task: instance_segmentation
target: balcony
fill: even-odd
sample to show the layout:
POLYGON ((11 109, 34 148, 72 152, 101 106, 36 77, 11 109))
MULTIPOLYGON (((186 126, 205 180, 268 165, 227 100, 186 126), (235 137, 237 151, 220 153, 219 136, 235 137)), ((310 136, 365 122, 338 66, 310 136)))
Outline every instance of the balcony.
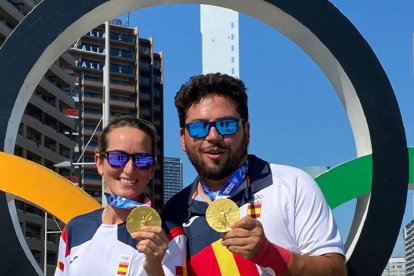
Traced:
POLYGON ((72 107, 76 106, 75 105, 73 98, 68 97, 68 92, 63 91, 63 90, 58 87, 52 82, 46 79, 47 78, 42 78, 39 84, 40 87, 49 92, 57 98, 60 100, 58 101, 64 102, 67 106, 72 107))
POLYGON ((113 73, 126 75, 133 76, 135 72, 134 71, 132 68, 124 66, 112 65, 110 67, 110 72, 113 73))
POLYGON ((11 33, 13 29, 5 22, 7 21, 1 20, 0 21, 0 32, 4 37, 8 37, 11 33))
POLYGON ((120 91, 124 92, 135 93, 135 87, 133 85, 126 83, 119 82, 113 81, 111 81, 110 86, 111 89, 114 90, 120 91))
POLYGON ((8 18, 4 18, 8 21, 15 21, 12 23, 16 22, 16 24, 21 21, 24 17, 24 14, 18 9, 16 5, 14 5, 9 1, 0 1, 0 8, 2 8, 5 12, 6 13, 8 18))
MULTIPOLYGON (((97 146, 97 144, 92 145, 92 143, 90 143, 85 149, 84 147, 85 154, 94 154, 95 152, 95 150, 97 146)), ((96 133, 94 134, 96 135, 101 135, 99 134, 102 132, 97 133, 99 132, 96 133)), ((89 136, 92 135, 93 132, 89 134, 89 136)))
POLYGON ((139 50, 139 54, 143 56, 150 56, 151 54, 151 46, 147 45, 140 45, 139 50))
POLYGON ((160 112, 161 110, 161 109, 160 105, 156 104, 155 106, 154 104, 154 112, 160 112))
POLYGON ((102 113, 98 114, 97 113, 93 113, 83 112, 82 114, 82 118, 86 120, 90 120, 99 121, 101 119, 102 115, 102 113))
POLYGON ((55 63, 53 63, 49 70, 57 76, 55 77, 57 77, 67 84, 67 86, 70 86, 74 84, 74 82, 72 76, 67 73, 64 69, 60 67, 55 63))
POLYGON ((82 100, 86 103, 98 104, 102 104, 103 102, 102 96, 98 95, 99 94, 85 93, 83 97, 82 96, 82 100))
POLYGON ((29 151, 34 153, 39 154, 43 157, 42 158, 50 160, 54 162, 57 162, 62 159, 62 155, 58 154, 58 153, 53 151, 34 141, 24 137, 20 135, 18 135, 16 140, 16 144, 24 148, 29 151))
POLYGON ((110 101, 110 106, 125 108, 135 108, 136 105, 135 102, 130 99, 122 97, 111 96, 110 101))
POLYGON ((24 114, 22 118, 22 123, 23 123, 30 126, 35 129, 40 130, 41 130, 43 134, 56 141, 59 141, 59 143, 64 145, 69 148, 73 147, 74 143, 71 139, 64 135, 60 133, 54 128, 42 123, 42 122, 31 116, 27 114, 24 114))
POLYGON ((86 87, 103 88, 103 81, 100 79, 95 79, 87 77, 86 76, 83 80, 82 84, 86 87))
POLYGON ((139 97, 140 102, 150 102, 151 100, 151 96, 149 92, 140 92, 139 97))
POLYGON ((64 61, 74 67, 75 65, 75 59, 70 53, 66 52, 62 54, 61 57, 64 61))
POLYGON ((42 100, 40 97, 36 96, 32 96, 30 100, 31 105, 32 104, 41 110, 42 110, 57 120, 64 123, 72 128, 74 128, 74 120, 65 116, 64 114, 55 107, 52 106, 48 103, 42 100))
POLYGON ((110 41, 113 42, 120 42, 124 44, 132 44, 134 43, 134 39, 133 37, 129 35, 119 34, 111 32, 110 37, 110 41))
MULTIPOLYGON (((101 187, 102 183, 101 177, 98 175, 99 176, 95 176, 91 174, 92 175, 84 175, 83 181, 83 185, 86 186, 88 186, 94 190, 97 188, 95 187, 101 187)), ((87 188, 88 187, 85 187, 85 191, 87 188)))
POLYGON ((110 53, 110 57, 112 58, 116 58, 128 60, 134 60, 135 58, 134 54, 131 52, 124 51, 116 49, 111 49, 110 53))
POLYGON ((140 116, 141 118, 141 116, 150 117, 151 115, 151 113, 149 109, 147 108, 140 108, 139 112, 140 116))

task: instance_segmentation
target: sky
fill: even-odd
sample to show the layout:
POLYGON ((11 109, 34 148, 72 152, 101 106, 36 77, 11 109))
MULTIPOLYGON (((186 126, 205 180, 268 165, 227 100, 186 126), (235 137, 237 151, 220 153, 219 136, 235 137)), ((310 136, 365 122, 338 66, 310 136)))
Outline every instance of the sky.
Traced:
MULTIPOLYGON (((355 144, 347 116, 331 84, 313 60, 298 46, 282 34, 261 22, 241 13, 239 19, 240 61, 240 77, 245 83, 248 90, 251 128, 251 139, 249 151, 268 161, 300 167, 319 166, 328 166, 332 167, 356 158, 355 144)), ((171 4, 140 9, 129 14, 129 27, 139 27, 141 37, 152 37, 155 51, 164 53, 164 136, 165 156, 178 157, 183 160, 184 172, 184 186, 188 185, 197 175, 180 147, 178 119, 173 102, 174 96, 181 85, 194 75, 201 74, 201 40, 199 16, 199 4, 171 4)), ((414 98, 413 57, 414 1, 404 0, 396 2, 371 0, 360 1, 334 0, 332 3, 349 19, 368 42, 381 63, 393 87, 402 115, 409 146, 414 146, 414 98)), ((345 240, 353 217, 355 202, 351 201, 335 209, 334 215, 342 235, 345 240)), ((413 217, 413 193, 408 192, 406 210, 402 225, 406 225, 413 217)), ((401 233, 392 256, 404 256, 403 238, 401 233)), ((119 17, 125 23, 128 18, 125 14, 119 17)))

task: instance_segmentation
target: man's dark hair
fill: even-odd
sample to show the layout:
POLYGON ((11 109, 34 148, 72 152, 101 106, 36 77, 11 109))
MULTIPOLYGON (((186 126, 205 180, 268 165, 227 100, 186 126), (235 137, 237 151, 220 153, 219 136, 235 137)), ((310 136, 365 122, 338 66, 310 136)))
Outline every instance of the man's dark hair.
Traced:
POLYGON ((203 98, 209 95, 217 95, 227 97, 233 101, 239 114, 244 121, 248 121, 248 98, 244 84, 241 80, 225 74, 217 73, 210 73, 212 74, 200 75, 191 77, 189 81, 181 86, 175 97, 175 104, 178 114, 180 127, 184 127, 187 112, 190 106, 198 102, 203 98))

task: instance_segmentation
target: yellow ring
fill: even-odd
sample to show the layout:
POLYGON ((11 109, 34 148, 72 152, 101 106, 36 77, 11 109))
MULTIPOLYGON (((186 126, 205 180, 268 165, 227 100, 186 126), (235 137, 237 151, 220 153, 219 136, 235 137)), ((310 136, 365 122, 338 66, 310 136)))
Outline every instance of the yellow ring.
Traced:
POLYGON ((78 215, 100 208, 101 206, 96 200, 70 181, 51 170, 41 165, 14 155, 0 152, 0 167, 2 171, 0 175, 0 190, 22 198, 29 201, 40 208, 56 217, 63 222, 66 223, 72 218, 78 215))

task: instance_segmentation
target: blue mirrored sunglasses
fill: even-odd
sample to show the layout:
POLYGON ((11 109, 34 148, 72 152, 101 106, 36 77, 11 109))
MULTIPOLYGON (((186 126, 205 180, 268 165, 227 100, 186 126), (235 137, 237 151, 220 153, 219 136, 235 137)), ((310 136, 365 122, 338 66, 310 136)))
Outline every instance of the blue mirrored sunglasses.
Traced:
POLYGON ((191 138, 205 138, 209 133, 212 126, 214 126, 219 134, 223 136, 236 134, 238 130, 238 123, 240 119, 230 118, 225 119, 221 119, 214 121, 208 122, 198 121, 187 124, 185 126, 191 138))
POLYGON ((131 158, 133 160, 134 164, 138 169, 143 170, 147 170, 151 168, 154 163, 155 158, 151 154, 145 153, 139 153, 129 154, 123 151, 108 151, 104 153, 104 156, 107 160, 109 165, 114 168, 123 168, 128 162, 131 158))

